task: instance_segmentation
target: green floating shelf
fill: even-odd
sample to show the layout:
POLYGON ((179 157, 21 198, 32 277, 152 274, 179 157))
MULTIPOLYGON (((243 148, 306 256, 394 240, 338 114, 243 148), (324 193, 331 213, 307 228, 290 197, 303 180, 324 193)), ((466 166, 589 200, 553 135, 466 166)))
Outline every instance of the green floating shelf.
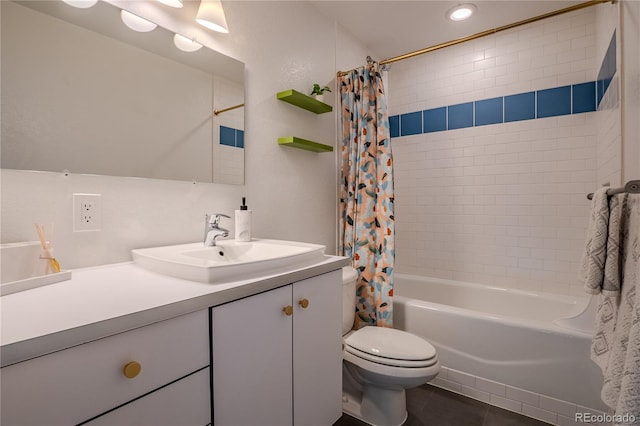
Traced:
POLYGON ((327 113, 332 111, 332 107, 311 97, 292 89, 277 93, 277 99, 289 103, 317 114, 327 113))
POLYGON ((327 145, 311 141, 296 137, 291 136, 287 137, 278 138, 278 144, 284 146, 288 146, 314 152, 332 152, 334 147, 327 145))

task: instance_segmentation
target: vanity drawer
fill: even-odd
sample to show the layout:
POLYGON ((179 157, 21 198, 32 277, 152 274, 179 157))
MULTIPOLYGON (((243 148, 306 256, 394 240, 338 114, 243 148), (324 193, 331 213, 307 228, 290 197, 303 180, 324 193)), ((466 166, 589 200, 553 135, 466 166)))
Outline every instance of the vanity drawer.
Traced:
POLYGON ((210 368, 206 368, 121 407, 87 423, 86 426, 139 426, 143 425, 156 426, 205 426, 211 422, 210 379, 210 368))
POLYGON ((203 310, 197 312, 136 329, 0 369, 1 395, 2 410, 0 423, 10 425, 40 425, 77 424, 209 365, 208 311, 203 310), (130 376, 134 375, 136 368, 132 362, 137 362, 141 368, 138 374, 131 378, 125 377, 125 365, 130 376))

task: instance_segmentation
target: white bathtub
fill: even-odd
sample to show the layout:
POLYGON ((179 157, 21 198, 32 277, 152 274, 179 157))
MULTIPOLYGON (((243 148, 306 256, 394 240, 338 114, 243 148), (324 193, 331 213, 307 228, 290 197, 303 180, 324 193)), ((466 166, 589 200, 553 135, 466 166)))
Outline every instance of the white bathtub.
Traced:
POLYGON ((602 384, 601 371, 589 358, 591 333, 564 325, 572 321, 557 321, 578 314, 585 309, 588 300, 542 293, 506 289, 454 281, 396 274, 394 288, 394 326, 425 338, 434 345, 443 366, 479 377, 598 410, 606 409, 599 397, 602 384))

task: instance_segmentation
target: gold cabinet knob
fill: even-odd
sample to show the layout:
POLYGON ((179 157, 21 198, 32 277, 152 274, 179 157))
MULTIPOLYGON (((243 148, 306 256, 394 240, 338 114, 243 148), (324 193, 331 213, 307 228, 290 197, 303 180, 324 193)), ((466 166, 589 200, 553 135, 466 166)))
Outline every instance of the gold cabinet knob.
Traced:
POLYGON ((302 299, 297 303, 304 309, 306 309, 309 305, 309 300, 305 298, 303 299, 302 299))
POLYGON ((123 371, 124 376, 130 379, 134 378, 140 373, 141 369, 141 364, 136 361, 131 361, 124 366, 123 371))
POLYGON ((284 313, 288 316, 291 316, 293 313, 293 306, 289 305, 282 309, 284 313))

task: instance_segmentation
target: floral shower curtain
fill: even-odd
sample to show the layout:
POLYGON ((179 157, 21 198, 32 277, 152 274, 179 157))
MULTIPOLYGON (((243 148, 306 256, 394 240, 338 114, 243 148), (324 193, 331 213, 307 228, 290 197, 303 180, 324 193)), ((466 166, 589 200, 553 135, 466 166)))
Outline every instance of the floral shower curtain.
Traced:
POLYGON ((342 131, 341 154, 339 236, 339 254, 350 258, 359 275, 356 294, 355 329, 372 325, 392 327, 393 323, 392 298, 393 294, 393 274, 395 253, 394 238, 394 196, 389 124, 386 101, 381 72, 377 63, 370 63, 364 67, 350 72, 346 75, 338 77, 341 105, 341 127, 342 131))

